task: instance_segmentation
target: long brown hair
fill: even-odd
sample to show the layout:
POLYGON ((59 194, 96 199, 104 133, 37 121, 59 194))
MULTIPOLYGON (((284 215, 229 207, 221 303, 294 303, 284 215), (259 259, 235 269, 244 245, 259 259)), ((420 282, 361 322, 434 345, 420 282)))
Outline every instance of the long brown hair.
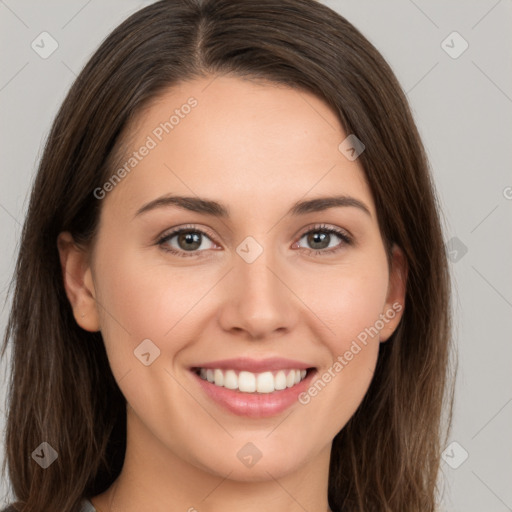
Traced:
POLYGON ((408 262, 408 278, 404 313, 398 328, 387 342, 381 344, 374 378, 360 408, 334 439, 331 456, 328 497, 333 512, 435 511, 440 454, 451 424, 454 383, 450 384, 451 329, 449 277, 436 196, 423 147, 404 94, 388 64, 366 38, 344 18, 315 0, 163 0, 134 13, 107 37, 79 75, 63 103, 50 131, 34 184, 22 235, 14 279, 12 306, 2 352, 13 343, 6 436, 6 460, 18 511, 29 512, 76 512, 81 498, 94 496, 106 490, 121 472, 126 444, 126 402, 110 370, 101 334, 83 331, 75 321, 64 288, 56 241, 60 232, 69 230, 77 241, 87 245, 95 238, 101 203, 92 192, 112 175, 112 163, 131 121, 155 97, 179 82, 210 74, 229 74, 283 84, 313 93, 326 101, 338 116, 346 134, 355 134, 367 147, 359 157, 374 198, 381 232, 388 249, 395 243, 402 248, 408 262), (47 469, 40 468, 30 455, 44 441, 58 452, 58 459, 47 469))

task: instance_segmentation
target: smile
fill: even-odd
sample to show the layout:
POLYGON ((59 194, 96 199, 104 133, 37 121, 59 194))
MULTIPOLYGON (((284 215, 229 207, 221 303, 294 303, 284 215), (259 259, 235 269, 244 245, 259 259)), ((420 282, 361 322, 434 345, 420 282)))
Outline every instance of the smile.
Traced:
POLYGON ((200 378, 209 382, 216 386, 238 391, 244 393, 271 393, 293 387, 301 382, 307 376, 307 370, 303 369, 286 369, 275 371, 267 371, 260 373, 255 373, 247 371, 239 371, 232 369, 222 369, 200 368, 195 370, 200 378))
POLYGON ((204 396, 222 409, 238 416, 243 416, 256 419, 276 416, 298 403, 298 396, 308 388, 318 372, 318 368, 305 362, 278 357, 274 357, 263 359, 253 359, 244 357, 197 363, 189 369, 191 375, 204 396))

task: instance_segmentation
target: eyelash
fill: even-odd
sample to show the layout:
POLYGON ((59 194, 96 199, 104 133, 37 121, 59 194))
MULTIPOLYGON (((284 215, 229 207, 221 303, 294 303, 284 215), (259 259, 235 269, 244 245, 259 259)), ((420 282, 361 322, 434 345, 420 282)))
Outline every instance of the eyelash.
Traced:
MULTIPOLYGON (((334 254, 343 248, 344 245, 353 245, 353 239, 344 231, 321 224, 312 227, 303 232, 299 237, 298 242, 306 235, 316 232, 321 232, 329 234, 335 234, 343 241, 334 248, 326 249, 316 249, 300 248, 306 251, 308 255, 312 254, 321 256, 334 254)), ((164 235, 157 240, 157 245, 167 252, 180 257, 188 257, 195 256, 205 251, 204 250, 187 252, 182 250, 178 251, 168 246, 167 242, 176 236, 182 233, 198 233, 207 237, 214 243, 214 236, 206 230, 198 229, 193 226, 186 226, 174 230, 164 235)))

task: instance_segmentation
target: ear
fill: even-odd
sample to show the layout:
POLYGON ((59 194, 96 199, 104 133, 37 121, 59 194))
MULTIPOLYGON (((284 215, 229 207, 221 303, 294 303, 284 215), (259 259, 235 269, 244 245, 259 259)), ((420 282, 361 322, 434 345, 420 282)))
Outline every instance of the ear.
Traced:
POLYGON ((79 326, 88 331, 93 332, 100 330, 99 323, 99 318, 95 291, 91 271, 88 260, 88 255, 87 251, 77 245, 69 232, 61 232, 57 238, 57 242, 65 290, 73 310, 74 317, 79 326))
POLYGON ((408 269, 407 260, 400 247, 394 244, 392 250, 392 254, 389 277, 388 292, 385 305, 381 317, 385 325, 380 333, 380 341, 383 342, 387 341, 397 327, 402 317, 405 306, 405 300, 408 269))

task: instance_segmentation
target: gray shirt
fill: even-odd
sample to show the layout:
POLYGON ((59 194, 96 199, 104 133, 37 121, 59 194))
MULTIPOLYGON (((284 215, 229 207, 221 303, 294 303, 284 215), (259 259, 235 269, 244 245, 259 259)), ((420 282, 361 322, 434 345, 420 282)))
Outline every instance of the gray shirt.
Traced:
POLYGON ((82 502, 82 505, 81 512, 97 512, 96 510, 90 501, 86 499, 85 498, 82 502))

